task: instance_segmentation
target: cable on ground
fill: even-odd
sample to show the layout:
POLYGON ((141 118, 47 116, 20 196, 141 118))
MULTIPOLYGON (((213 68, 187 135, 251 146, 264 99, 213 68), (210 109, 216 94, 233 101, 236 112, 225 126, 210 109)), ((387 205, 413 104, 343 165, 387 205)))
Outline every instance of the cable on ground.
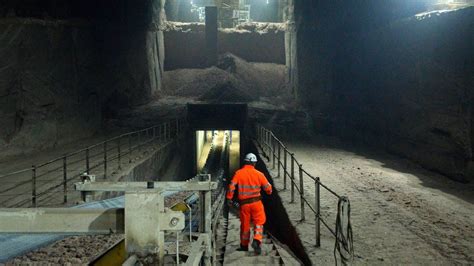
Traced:
POLYGON ((343 196, 339 199, 338 204, 338 208, 336 222, 336 238, 334 250, 334 254, 336 265, 338 264, 338 256, 340 260, 342 265, 347 265, 352 263, 354 258, 353 239, 352 229, 350 219, 350 202, 348 198, 343 196))

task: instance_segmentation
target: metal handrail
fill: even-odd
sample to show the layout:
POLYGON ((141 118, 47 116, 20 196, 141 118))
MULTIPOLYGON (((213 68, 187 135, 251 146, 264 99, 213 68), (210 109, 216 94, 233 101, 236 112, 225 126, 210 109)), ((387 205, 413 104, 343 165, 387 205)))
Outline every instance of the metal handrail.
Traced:
POLYGON ((291 153, 281 140, 277 138, 273 132, 261 126, 257 126, 257 141, 266 158, 273 163, 273 168, 277 168, 279 178, 282 171, 284 177, 283 184, 283 190, 287 190, 287 177, 290 177, 291 193, 291 203, 293 203, 295 199, 295 190, 297 191, 300 198, 301 218, 302 221, 306 219, 305 214, 305 206, 307 205, 314 214, 315 218, 316 246, 320 247, 320 221, 338 241, 336 233, 321 216, 320 209, 320 188, 322 187, 333 195, 339 200, 348 198, 340 196, 340 195, 321 182, 319 177, 315 177, 308 172, 303 167, 294 156, 294 153, 291 153), (304 177, 305 175, 315 182, 315 201, 313 206, 304 194, 304 177), (297 167, 299 171, 299 188, 296 182, 295 173, 297 167), (283 159, 281 153, 283 150, 283 159), (290 161, 288 162, 288 156, 290 161))
POLYGON ((2 178, 18 174, 25 172, 31 171, 32 169, 32 167, 28 168, 27 168, 20 170, 19 170, 12 172, 2 175, 0 175, 0 178, 2 178))
POLYGON ((25 183, 31 183, 32 188, 31 193, 31 203, 33 207, 37 207, 38 198, 45 193, 63 186, 64 198, 63 203, 67 203, 68 186, 68 182, 79 177, 82 174, 103 166, 103 178, 107 178, 108 163, 116 160, 119 170, 126 155, 130 164, 134 150, 141 150, 143 146, 156 140, 164 141, 166 142, 179 135, 182 130, 184 123, 184 118, 177 118, 151 127, 122 134, 86 147, 63 155, 45 162, 33 165, 32 167, 0 175, 0 178, 31 172, 31 179, 22 181, 25 183), (41 183, 49 174, 62 172, 61 176, 57 180, 62 182, 58 185, 54 185, 40 193, 37 190, 37 182, 41 183), (70 160, 73 156, 77 157, 79 154, 82 158, 70 160), (45 167, 47 167, 45 172, 39 172, 45 167), (109 155, 114 149, 118 152, 109 155), (73 173, 71 173, 70 167, 74 167, 73 173), (48 167, 53 164, 55 168, 48 167), (85 165, 77 165, 85 162, 85 165))

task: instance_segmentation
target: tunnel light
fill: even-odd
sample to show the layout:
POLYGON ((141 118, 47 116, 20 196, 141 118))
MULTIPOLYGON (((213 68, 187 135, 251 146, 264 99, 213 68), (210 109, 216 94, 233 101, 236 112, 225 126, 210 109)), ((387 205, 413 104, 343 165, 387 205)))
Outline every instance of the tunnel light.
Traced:
POLYGON ((436 0, 438 1, 433 1, 435 6, 439 6, 446 9, 455 9, 470 6, 474 5, 474 1, 470 0, 436 0))

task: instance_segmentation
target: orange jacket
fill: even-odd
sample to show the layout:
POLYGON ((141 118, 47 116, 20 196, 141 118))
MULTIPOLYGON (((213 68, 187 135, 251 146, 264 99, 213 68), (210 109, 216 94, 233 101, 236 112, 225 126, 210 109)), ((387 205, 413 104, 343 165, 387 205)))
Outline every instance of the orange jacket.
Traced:
POLYGON ((238 184, 238 199, 241 200, 252 198, 260 196, 260 192, 262 188, 269 196, 272 192, 272 187, 264 175, 264 174, 257 170, 251 165, 245 165, 243 168, 237 171, 231 181, 226 197, 228 199, 232 199, 237 186, 238 184))

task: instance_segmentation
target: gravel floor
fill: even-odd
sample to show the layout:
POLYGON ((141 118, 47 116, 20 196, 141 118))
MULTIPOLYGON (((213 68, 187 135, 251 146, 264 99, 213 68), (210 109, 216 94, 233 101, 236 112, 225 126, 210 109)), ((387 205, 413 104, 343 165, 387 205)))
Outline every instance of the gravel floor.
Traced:
POLYGON ((86 265, 93 259, 118 241, 123 238, 123 234, 113 234, 109 235, 97 235, 75 236, 71 236, 56 242, 50 245, 28 253, 11 261, 6 263, 7 266, 10 265, 86 265))

